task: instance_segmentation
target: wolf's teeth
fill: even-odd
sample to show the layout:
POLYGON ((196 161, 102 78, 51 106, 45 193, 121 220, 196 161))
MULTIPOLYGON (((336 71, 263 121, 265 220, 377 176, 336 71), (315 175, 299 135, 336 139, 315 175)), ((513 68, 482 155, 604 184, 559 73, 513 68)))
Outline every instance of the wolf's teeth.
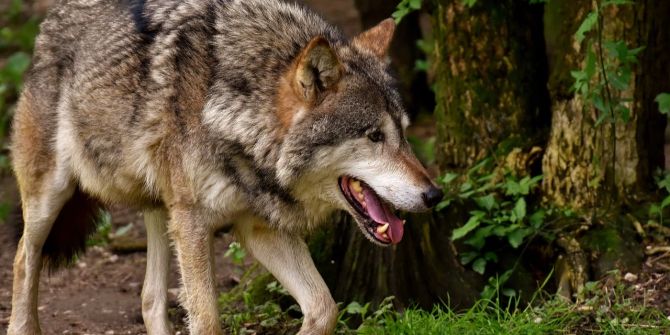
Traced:
POLYGON ((385 233, 383 233, 382 236, 384 239, 389 239, 388 235, 385 233))
POLYGON ((389 227, 389 223, 385 223, 385 224, 378 226, 376 231, 380 234, 385 234, 389 227))
POLYGON ((363 199, 360 203, 363 208, 366 209, 367 209, 367 205, 365 201, 363 199))
POLYGON ((363 193, 359 192, 356 192, 355 194, 358 199, 362 201, 364 201, 365 197, 364 197, 363 193))
POLYGON ((361 186, 359 181, 357 180, 352 180, 350 183, 351 186, 353 190, 357 193, 363 192, 362 191, 362 186, 361 186))

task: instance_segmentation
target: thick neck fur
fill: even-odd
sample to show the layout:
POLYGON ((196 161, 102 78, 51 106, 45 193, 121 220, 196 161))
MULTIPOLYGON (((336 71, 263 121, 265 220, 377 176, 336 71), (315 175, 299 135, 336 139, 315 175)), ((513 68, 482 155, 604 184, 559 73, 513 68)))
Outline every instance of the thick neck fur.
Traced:
MULTIPOLYGON (((313 13, 295 5, 274 1, 238 1, 216 2, 213 9, 212 27, 213 35, 208 55, 211 59, 211 78, 206 101, 199 120, 206 135, 207 142, 202 153, 210 162, 215 162, 213 168, 219 171, 245 195, 253 210, 273 223, 288 227, 302 221, 312 226, 328 211, 324 208, 305 208, 306 204, 300 194, 296 194, 293 182, 297 176, 295 171, 290 171, 288 178, 282 162, 287 162, 286 154, 292 155, 291 160, 302 158, 285 150, 290 126, 279 112, 292 106, 278 106, 277 96, 282 77, 305 45, 315 36, 324 36, 334 45, 344 44, 342 34, 313 13)), ((296 111, 303 106, 294 105, 296 111)))

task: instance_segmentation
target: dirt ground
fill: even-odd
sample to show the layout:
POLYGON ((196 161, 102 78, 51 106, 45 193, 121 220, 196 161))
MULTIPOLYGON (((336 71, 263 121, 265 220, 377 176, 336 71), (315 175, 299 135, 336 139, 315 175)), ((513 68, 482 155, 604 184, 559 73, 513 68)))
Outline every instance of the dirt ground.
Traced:
MULTIPOLYGON (((109 246, 96 246, 88 250, 73 266, 42 277, 39 295, 39 317, 44 334, 146 334, 142 319, 140 297, 146 263, 146 254, 142 252, 114 254, 109 246)), ((6 334, 11 305, 12 267, 18 233, 16 228, 6 224, 0 224, 0 335, 6 334)), ((352 0, 335 1, 323 0, 304 0, 306 4, 343 29, 346 34, 351 36, 360 31, 360 20, 352 0)), ((233 263, 223 256, 233 238, 228 234, 219 234, 215 240, 216 273, 218 289, 223 291, 232 287, 237 281, 233 263)), ((144 237, 144 229, 140 215, 131 210, 116 207, 112 212, 112 232, 129 225, 131 231, 125 234, 140 240, 144 237)), ((176 304, 179 282, 177 267, 173 261, 170 279, 170 317, 178 333, 184 334, 184 311, 176 304)), ((10 176, 0 177, 0 202, 14 203, 16 191, 10 176)), ((49 1, 37 1, 40 5, 35 11, 40 12, 48 6, 49 1)))

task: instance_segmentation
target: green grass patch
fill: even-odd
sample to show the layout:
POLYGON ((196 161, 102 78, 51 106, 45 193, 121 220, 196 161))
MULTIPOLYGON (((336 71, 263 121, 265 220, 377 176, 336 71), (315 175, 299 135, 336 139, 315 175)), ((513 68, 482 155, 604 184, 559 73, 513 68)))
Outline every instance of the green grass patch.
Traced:
MULTIPOLYGON (((431 310, 411 308, 399 312, 394 307, 394 298, 390 297, 374 308, 369 304, 353 302, 346 305, 340 304, 340 312, 335 334, 344 335, 355 334, 374 335, 378 334, 401 335, 444 335, 573 334, 668 334, 670 330, 670 320, 667 315, 647 304, 645 299, 635 295, 634 289, 624 281, 618 273, 613 273, 608 279, 598 282, 590 282, 584 289, 577 303, 569 302, 545 293, 538 293, 531 304, 523 306, 517 303, 515 298, 508 298, 499 293, 491 300, 483 299, 467 310, 455 311, 443 305, 437 305, 431 310)), ((222 309, 222 324, 230 334, 293 334, 298 330, 302 321, 299 308, 268 272, 260 271, 256 264, 242 276, 241 284, 229 292, 222 294, 219 301, 222 309)))

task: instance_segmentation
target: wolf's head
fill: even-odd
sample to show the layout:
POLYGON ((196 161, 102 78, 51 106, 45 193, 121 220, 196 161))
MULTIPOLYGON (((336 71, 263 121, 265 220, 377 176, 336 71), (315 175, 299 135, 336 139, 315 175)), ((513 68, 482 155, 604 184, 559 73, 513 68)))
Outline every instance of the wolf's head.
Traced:
POLYGON ((442 198, 442 192, 430 179, 425 169, 412 152, 405 133, 409 121, 396 88, 394 79, 389 73, 387 52, 396 24, 389 19, 356 37, 349 43, 331 42, 322 37, 315 37, 306 45, 282 79, 278 93, 278 116, 286 131, 282 154, 279 164, 279 177, 286 182, 290 179, 298 198, 315 206, 329 205, 349 212, 356 220, 363 233, 373 242, 383 245, 397 243, 402 239, 404 222, 393 213, 395 209, 407 211, 424 211, 435 205, 442 198))

